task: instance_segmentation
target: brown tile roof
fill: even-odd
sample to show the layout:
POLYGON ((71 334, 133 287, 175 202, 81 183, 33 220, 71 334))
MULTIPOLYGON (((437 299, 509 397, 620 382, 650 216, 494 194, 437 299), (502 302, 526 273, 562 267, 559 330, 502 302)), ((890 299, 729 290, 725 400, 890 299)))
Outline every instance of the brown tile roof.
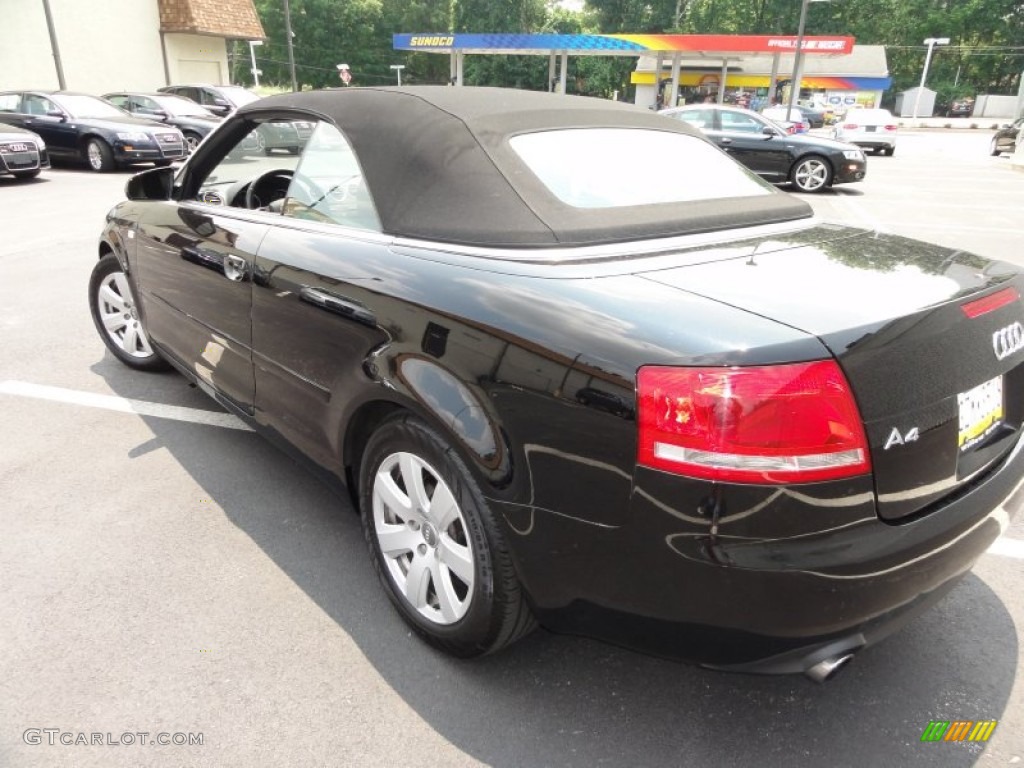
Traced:
POLYGON ((213 35, 228 38, 253 39, 265 39, 265 34, 252 0, 158 0, 162 32, 178 32, 213 35))

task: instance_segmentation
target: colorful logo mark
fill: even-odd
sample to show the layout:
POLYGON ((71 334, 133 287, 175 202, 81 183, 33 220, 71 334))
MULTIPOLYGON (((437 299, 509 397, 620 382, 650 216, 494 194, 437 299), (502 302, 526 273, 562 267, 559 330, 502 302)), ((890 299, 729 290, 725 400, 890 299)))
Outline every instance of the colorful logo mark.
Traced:
POLYGON ((940 741, 959 742, 967 741, 978 742, 987 742, 997 726, 997 720, 987 720, 985 721, 930 721, 926 727, 921 737, 922 742, 936 742, 940 741))

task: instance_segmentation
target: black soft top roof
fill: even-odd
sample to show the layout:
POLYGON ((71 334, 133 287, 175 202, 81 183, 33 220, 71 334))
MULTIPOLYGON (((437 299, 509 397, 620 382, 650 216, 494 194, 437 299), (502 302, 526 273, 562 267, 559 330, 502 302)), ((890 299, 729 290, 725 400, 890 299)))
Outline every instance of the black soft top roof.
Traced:
POLYGON ((396 88, 344 88, 273 96, 242 107, 237 115, 253 117, 287 108, 316 113, 337 124, 352 144, 377 207, 383 231, 396 236, 481 246, 510 247, 543 247, 596 244, 689 234, 808 218, 813 214, 808 204, 777 191, 761 196, 612 208, 578 208, 563 203, 548 190, 510 147, 507 140, 516 134, 568 128, 618 127, 650 129, 699 136, 695 129, 638 107, 599 99, 497 88, 423 86, 396 88))

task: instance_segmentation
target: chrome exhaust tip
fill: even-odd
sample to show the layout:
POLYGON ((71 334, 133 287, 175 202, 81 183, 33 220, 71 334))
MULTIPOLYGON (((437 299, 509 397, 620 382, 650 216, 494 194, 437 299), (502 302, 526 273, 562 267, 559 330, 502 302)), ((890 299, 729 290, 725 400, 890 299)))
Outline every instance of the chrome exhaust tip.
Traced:
POLYGON ((843 653, 820 661, 807 668, 804 673, 808 678, 817 683, 822 684, 836 676, 854 657, 854 653, 843 653))

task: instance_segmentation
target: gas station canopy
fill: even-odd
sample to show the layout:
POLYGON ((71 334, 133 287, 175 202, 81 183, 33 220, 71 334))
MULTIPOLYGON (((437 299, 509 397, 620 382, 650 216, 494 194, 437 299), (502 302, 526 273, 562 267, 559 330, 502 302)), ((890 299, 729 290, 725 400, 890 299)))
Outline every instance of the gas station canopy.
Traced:
POLYGON ((854 49, 854 37, 844 36, 723 35, 648 34, 524 34, 502 33, 400 33, 393 36, 393 49, 400 50, 450 54, 451 84, 463 85, 464 56, 468 54, 495 55, 544 55, 549 57, 549 89, 565 93, 569 56, 656 56, 657 65, 654 71, 660 73, 662 60, 671 63, 671 93, 678 93, 682 57, 706 59, 720 63, 722 73, 719 91, 719 102, 724 98, 726 76, 730 62, 740 57, 772 57, 772 86, 783 53, 796 53, 799 39, 801 55, 841 57, 850 55, 854 49))
MULTIPOLYGON (((742 35, 624 34, 537 34, 437 33, 417 34, 402 33, 393 35, 393 49, 447 53, 529 55, 550 55, 554 53, 587 56, 599 55, 618 56, 657 52, 668 54, 684 52, 689 56, 703 56, 720 60, 724 54, 769 55, 795 51, 797 42, 796 36, 742 35)), ((804 54, 845 55, 853 51, 854 37, 805 36, 801 47, 804 54)))

